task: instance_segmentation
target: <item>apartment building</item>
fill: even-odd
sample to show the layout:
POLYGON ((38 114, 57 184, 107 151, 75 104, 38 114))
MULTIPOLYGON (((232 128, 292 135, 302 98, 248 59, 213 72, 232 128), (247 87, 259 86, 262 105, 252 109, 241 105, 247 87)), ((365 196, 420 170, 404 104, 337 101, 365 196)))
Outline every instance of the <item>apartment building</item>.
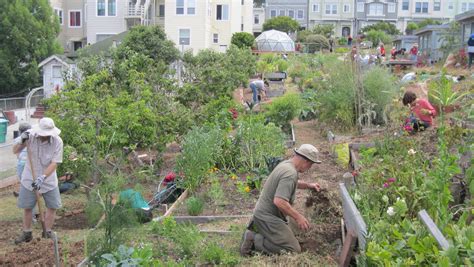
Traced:
POLYGON ((84 7, 84 0, 70 0, 66 1, 62 0, 51 0, 50 4, 59 20, 60 26, 60 31, 58 39, 63 48, 66 53, 71 53, 78 49, 83 47, 86 43, 86 34, 84 7))
POLYGON ((261 7, 254 7, 253 10, 253 33, 255 37, 256 37, 262 33, 263 29, 263 24, 265 21, 265 8, 260 6, 261 7))
POLYGON ((51 0, 50 3, 58 16, 61 24, 59 39, 64 48, 66 53, 70 53, 87 44, 92 44, 128 30, 135 25, 162 25, 169 39, 173 40, 179 49, 191 49, 196 52, 202 49, 210 48, 220 51, 225 51, 230 44, 232 34, 241 31, 252 33, 253 23, 253 0, 248 0, 51 0))
POLYGON ((454 7, 457 1, 433 0, 401 0, 399 6, 398 12, 399 18, 398 17, 397 27, 400 31, 405 32, 406 27, 409 22, 418 22, 428 18, 439 21, 446 22, 453 19, 455 14, 454 7))
POLYGON ((363 28, 370 25, 374 24, 378 22, 387 22, 391 23, 396 24, 398 19, 397 9, 397 5, 401 1, 391 0, 355 0, 354 23, 354 32, 359 32, 363 28))
POLYGON ((335 36, 339 37, 344 36, 348 36, 353 34, 353 29, 354 25, 353 21, 354 15, 354 0, 310 0, 309 3, 309 8, 308 12, 309 22, 310 28, 316 25, 321 24, 330 24, 334 25, 334 32, 335 36))
POLYGON ((265 18, 270 19, 279 16, 286 16, 290 17, 294 19, 300 23, 301 27, 307 28, 309 23, 307 15, 309 0, 266 0, 265 11, 265 18))

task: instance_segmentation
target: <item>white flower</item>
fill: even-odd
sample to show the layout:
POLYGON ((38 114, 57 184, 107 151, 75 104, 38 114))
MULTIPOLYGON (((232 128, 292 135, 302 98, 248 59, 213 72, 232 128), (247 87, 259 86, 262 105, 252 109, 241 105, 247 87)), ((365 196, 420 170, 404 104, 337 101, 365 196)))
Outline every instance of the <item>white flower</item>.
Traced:
POLYGON ((408 154, 411 155, 417 154, 415 153, 417 152, 413 149, 409 149, 411 150, 408 150, 408 154))
POLYGON ((389 199, 387 195, 384 195, 382 198, 382 200, 386 203, 388 203, 389 199))
POLYGON ((391 216, 395 215, 395 211, 393 207, 392 206, 387 209, 387 213, 390 217, 391 216))
POLYGON ((397 196, 396 201, 399 201, 400 199, 400 197, 398 197, 397 196))

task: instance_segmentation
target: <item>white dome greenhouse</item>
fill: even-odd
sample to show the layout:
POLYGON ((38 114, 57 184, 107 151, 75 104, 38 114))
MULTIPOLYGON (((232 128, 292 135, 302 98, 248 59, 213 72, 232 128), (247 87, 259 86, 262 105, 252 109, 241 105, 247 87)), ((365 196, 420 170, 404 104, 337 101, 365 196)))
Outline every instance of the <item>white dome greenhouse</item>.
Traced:
POLYGON ((295 45, 293 40, 285 33, 280 31, 274 30, 270 30, 262 33, 255 39, 257 46, 259 51, 268 51, 287 52, 291 52, 295 51, 295 45))

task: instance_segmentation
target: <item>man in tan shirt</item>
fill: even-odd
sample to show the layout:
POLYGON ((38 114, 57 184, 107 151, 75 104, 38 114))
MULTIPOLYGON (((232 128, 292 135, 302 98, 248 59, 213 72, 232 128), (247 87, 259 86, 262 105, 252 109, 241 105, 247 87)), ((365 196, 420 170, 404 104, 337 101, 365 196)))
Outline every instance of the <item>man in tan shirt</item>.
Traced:
POLYGON ((309 224, 308 220, 291 206, 294 202, 295 198, 296 189, 310 189, 320 191, 320 186, 316 183, 308 183, 298 180, 298 174, 306 171, 311 167, 313 163, 321 163, 318 158, 318 150, 313 146, 309 144, 304 144, 295 150, 295 154, 292 158, 281 163, 275 168, 266 181, 255 208, 253 216, 248 228, 244 233, 240 250, 241 256, 246 256, 250 255, 252 250, 260 251, 266 254, 277 254, 283 252, 301 252, 301 248, 298 241, 289 226, 286 217, 289 216, 295 220, 301 230, 305 231, 309 229, 309 224))
POLYGON ((51 229, 54 223, 55 214, 57 209, 61 207, 61 202, 56 171, 57 165, 62 162, 63 150, 63 142, 59 135, 61 131, 55 127, 54 121, 49 118, 44 118, 39 121, 39 126, 22 133, 20 143, 15 145, 13 149, 14 153, 18 153, 28 146, 28 156, 24 170, 22 173, 20 189, 17 206, 24 210, 23 223, 23 231, 19 238, 15 239, 16 244, 32 241, 32 210, 36 204, 36 190, 43 196, 47 208, 45 218, 46 234, 46 238, 51 237, 51 229))

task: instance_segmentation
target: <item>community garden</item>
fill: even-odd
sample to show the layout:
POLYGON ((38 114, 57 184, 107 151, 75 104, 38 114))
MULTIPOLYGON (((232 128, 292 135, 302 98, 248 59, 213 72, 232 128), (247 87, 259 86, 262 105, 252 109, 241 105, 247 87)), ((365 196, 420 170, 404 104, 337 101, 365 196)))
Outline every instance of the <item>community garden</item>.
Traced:
MULTIPOLYGON (((472 162, 472 96, 474 81, 470 75, 460 71, 467 78, 457 83, 451 78, 460 72, 433 67, 417 70, 417 78, 408 83, 399 82, 404 73, 394 74, 381 66, 361 66, 345 53, 296 54, 284 59, 276 54, 253 56, 250 50, 233 46, 224 53, 205 50, 194 55, 190 52, 180 54, 159 27, 135 27, 118 47, 103 55, 81 55, 79 65, 81 75, 69 76, 65 90, 45 102, 47 114, 55 120, 65 145, 64 163, 59 166, 58 174, 72 173, 80 188, 62 196, 63 204, 55 227, 60 239, 60 260, 63 265, 156 266, 223 265, 338 266, 346 234, 344 223, 345 218, 339 188, 344 185, 366 224, 364 241, 355 246, 352 263, 362 266, 420 266, 425 265, 470 266, 474 260, 471 194, 474 190, 472 162), (292 155, 294 146, 310 142, 320 150, 323 163, 300 175, 301 180, 321 183, 321 192, 297 191, 295 208, 307 217, 311 225, 309 232, 295 231, 304 253, 242 258, 238 252, 240 240, 267 176, 280 161, 292 155), (412 90, 420 97, 429 99, 439 111, 436 126, 415 134, 402 127, 410 111, 400 103, 405 90, 412 90), (289 76, 282 84, 271 83, 267 96, 259 105, 252 105, 248 81, 260 73, 264 77, 280 70, 289 76), (427 212, 448 242, 449 247, 442 247, 417 215, 422 209, 427 212), (137 198, 148 203, 153 213, 153 220, 136 205, 137 198), (160 191, 171 188, 173 193, 162 202, 160 191), (180 67, 179 77, 171 64, 180 67), (131 197, 123 192, 131 192, 139 197, 131 197)), ((20 230, 21 212, 14 208, 14 199, 2 193, 0 197, 2 230, 0 264, 8 266, 29 264, 52 265, 54 260, 51 240, 37 239, 28 244, 12 245, 12 240, 20 230)))

